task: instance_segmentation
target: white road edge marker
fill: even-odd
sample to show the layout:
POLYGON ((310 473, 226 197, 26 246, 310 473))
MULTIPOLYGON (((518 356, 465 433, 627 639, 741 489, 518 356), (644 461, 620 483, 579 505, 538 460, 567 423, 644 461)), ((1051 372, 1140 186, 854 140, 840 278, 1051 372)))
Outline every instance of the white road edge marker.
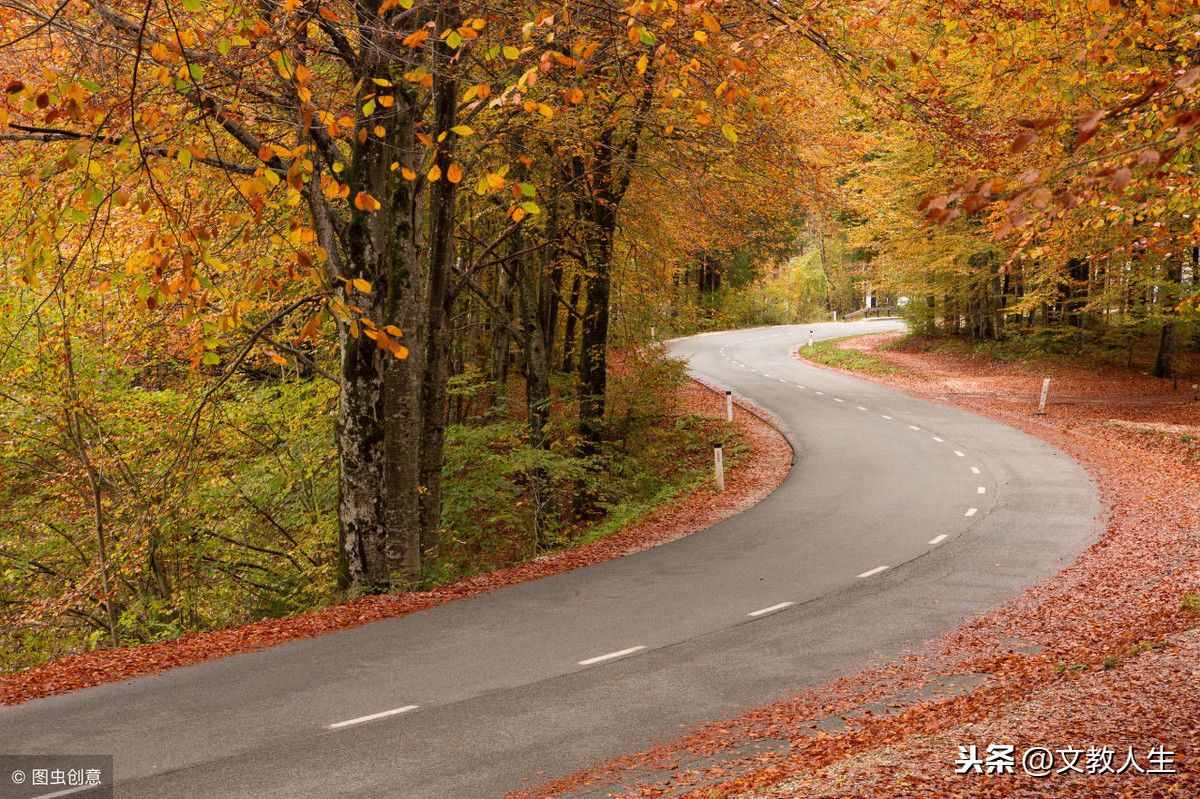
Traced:
POLYGON ((844 401, 844 399, 836 397, 833 398, 835 402, 843 403, 844 401))
POLYGON ((911 424, 907 426, 912 430, 915 431, 919 431, 922 429, 919 427, 911 424))
POLYGON ((972 507, 968 508, 964 515, 967 517, 973 517, 977 512, 977 508, 972 507))
POLYGON ((866 578, 874 576, 881 573, 889 568, 887 565, 883 565, 859 574, 857 578, 866 578))
POLYGON ((970 468, 972 473, 977 475, 981 473, 980 469, 979 468, 975 466, 971 466, 970 468))
POLYGON ((356 725, 376 720, 409 712, 420 707, 416 705, 410 705, 381 712, 347 720, 327 725, 327 729, 334 730, 356 725))
POLYGON ((964 453, 958 450, 954 450, 954 454, 959 457, 965 457, 964 453))
POLYGON ((944 443, 944 439, 941 438, 937 436, 932 436, 933 440, 939 443, 944 443))
POLYGON ((894 418, 890 416, 885 414, 881 414, 881 418, 882 418, 886 420, 891 420, 894 418))
POLYGON ((928 545, 935 546, 946 540, 947 536, 946 534, 940 534, 928 542, 928 545))
POLYGON ((790 601, 786 601, 748 613, 747 616, 752 617, 758 617, 779 611, 794 605, 796 603, 790 601))
POLYGON ((587 666, 623 657, 645 649, 645 645, 638 645, 633 647, 578 661, 578 665, 587 666))
POLYGON ((856 406, 858 410, 862 411, 866 411, 868 410, 866 407, 859 405, 861 406, 856 406))
POLYGON ((977 489, 977 494, 986 494, 986 487, 984 486, 978 486, 977 489))
POLYGON ((825 392, 821 391, 817 390, 819 391, 816 391, 816 394, 823 396, 824 396, 825 392))

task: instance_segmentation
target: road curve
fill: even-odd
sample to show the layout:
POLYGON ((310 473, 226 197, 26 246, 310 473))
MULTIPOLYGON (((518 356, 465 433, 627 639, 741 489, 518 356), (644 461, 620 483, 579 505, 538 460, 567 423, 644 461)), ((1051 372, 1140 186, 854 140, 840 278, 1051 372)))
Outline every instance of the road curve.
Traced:
POLYGON ((493 797, 678 735, 688 727, 775 700, 932 637, 1058 570, 1094 537, 1099 504, 1094 487, 1078 464, 1037 439, 981 417, 916 399, 870 382, 799 363, 789 353, 812 333, 818 339, 896 328, 896 322, 871 321, 730 331, 680 339, 669 346, 699 377, 730 388, 774 414, 796 451, 796 464, 782 486, 758 505, 701 533, 634 555, 347 631, 0 710, 0 751, 14 753, 109 753, 115 755, 118 797, 404 797, 410 799, 493 797))

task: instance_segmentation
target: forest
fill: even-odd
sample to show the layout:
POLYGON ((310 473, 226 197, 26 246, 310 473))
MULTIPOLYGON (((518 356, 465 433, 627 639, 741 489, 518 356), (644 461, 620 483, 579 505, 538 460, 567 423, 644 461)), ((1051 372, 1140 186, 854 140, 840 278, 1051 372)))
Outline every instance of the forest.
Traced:
POLYGON ((852 318, 880 307, 902 312, 914 331, 1014 349, 1088 355, 1176 377, 1178 356, 1200 345, 1200 198, 1195 177, 1200 112, 1200 11, 1187 2, 995 2, 728 0, 539 3, 502 0, 0 0, 0 671, 19 670, 67 653, 157 641, 328 606, 357 596, 435 587, 595 539, 708 478, 711 440, 738 438, 723 422, 677 411, 674 399, 687 374, 660 346, 667 338, 727 328, 852 318))

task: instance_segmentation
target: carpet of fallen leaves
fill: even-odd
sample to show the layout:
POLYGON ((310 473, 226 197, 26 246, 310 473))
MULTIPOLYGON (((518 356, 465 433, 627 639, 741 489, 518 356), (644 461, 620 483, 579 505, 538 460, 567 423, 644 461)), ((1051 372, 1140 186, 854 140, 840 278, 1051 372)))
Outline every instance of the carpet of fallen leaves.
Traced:
MULTIPOLYGON (((62 658, 0 678, 0 705, 8 705, 254 650, 423 610, 437 605, 616 558, 674 540, 710 526, 760 501, 782 482, 790 467, 793 452, 783 436, 767 423, 763 412, 747 404, 735 408, 735 421, 750 451, 727 473, 726 490, 719 494, 711 484, 667 503, 620 530, 595 542, 427 591, 371 596, 288 618, 261 621, 234 628, 191 634, 168 642, 96 651, 62 658)), ((724 395, 698 383, 687 383, 678 394, 678 412, 722 419, 725 413, 724 395)))
POLYGON ((1130 368, 1054 362, 1006 363, 940 352, 878 350, 890 336, 871 336, 844 344, 872 352, 903 369, 900 374, 869 377, 930 400, 957 405, 1025 430, 1075 457, 1096 481, 1108 511, 1101 537, 1056 577, 905 656, 736 718, 705 726, 684 739, 616 760, 529 792, 523 796, 788 797, 1200 797, 1200 612, 1185 606, 1184 597, 1200 593, 1200 447, 1186 431, 1200 424, 1200 405, 1191 386, 1198 378, 1162 382, 1130 368), (1110 746, 1119 753, 1112 767, 1119 768, 1130 745, 1145 768, 1147 750, 1157 743, 1175 752, 1176 775, 1062 774, 1039 779, 1021 775, 1019 754, 1035 744, 1055 749, 1110 746), (1012 744, 1019 756, 1015 775, 955 775, 959 745, 1012 744), (942 697, 927 691, 946 675, 986 675, 976 689, 942 697), (1038 394, 1044 376, 1053 378, 1047 415, 1035 415, 1038 394), (817 729, 818 720, 844 719, 845 730, 829 734, 817 729), (775 751, 744 754, 754 742, 787 741, 775 751))

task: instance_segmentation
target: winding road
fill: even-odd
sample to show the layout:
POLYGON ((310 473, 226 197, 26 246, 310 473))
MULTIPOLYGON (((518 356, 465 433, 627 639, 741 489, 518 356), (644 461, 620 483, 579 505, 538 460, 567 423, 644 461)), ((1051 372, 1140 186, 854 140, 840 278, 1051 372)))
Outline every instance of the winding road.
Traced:
POLYGON ((679 735, 691 727, 768 703, 926 640, 1059 570, 1095 536, 1099 504, 1093 484, 1075 462, 1039 440, 990 420, 913 398, 880 385, 798 362, 790 353, 812 333, 819 339, 899 328, 897 321, 864 321, 730 331, 676 340, 669 349, 709 383, 726 386, 772 413, 795 450, 795 466, 781 487, 756 506, 701 533, 634 555, 347 631, 0 710, 0 752, 114 754, 118 796, 153 799, 243 797, 402 797, 406 799, 489 799, 679 735))

